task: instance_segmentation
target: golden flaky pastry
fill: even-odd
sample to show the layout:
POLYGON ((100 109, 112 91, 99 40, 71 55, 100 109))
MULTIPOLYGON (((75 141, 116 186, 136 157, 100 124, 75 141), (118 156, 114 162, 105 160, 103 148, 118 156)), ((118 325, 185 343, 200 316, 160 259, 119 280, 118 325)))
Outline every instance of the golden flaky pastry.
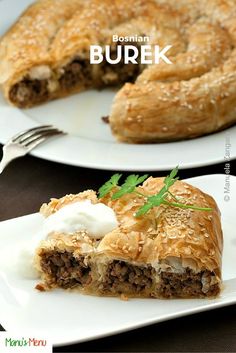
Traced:
MULTIPOLYGON (((124 85, 115 97, 110 114, 110 123, 113 134, 118 140, 133 143, 145 143, 191 138, 213 132, 234 124, 236 120, 236 49, 236 11, 235 0, 112 0, 38 0, 29 8, 3 37, 0 43, 0 82, 6 98, 9 102, 19 107, 27 107, 93 87, 98 88, 132 82, 124 85), (123 61, 115 65, 111 65, 105 60, 100 64, 90 65, 90 45, 111 45, 112 56, 116 58, 116 46, 121 44, 112 40, 114 34, 118 36, 144 36, 149 38, 149 42, 143 44, 158 45, 162 48, 168 45, 173 46, 168 52, 168 58, 172 60, 172 65, 164 63, 147 65, 130 63, 125 65, 123 61)), ((122 44, 132 44, 140 49, 140 41, 122 44)))
MULTIPOLYGON (((94 191, 90 190, 76 195, 69 195, 59 200, 54 199, 48 204, 42 205, 41 212, 44 216, 48 217, 66 205, 80 200, 89 200, 93 203, 102 202, 114 210, 119 226, 99 240, 89 236, 88 231, 82 231, 71 234, 65 234, 51 233, 46 240, 42 241, 37 250, 35 260, 36 266, 41 276, 42 284, 38 285, 37 289, 48 289, 57 287, 68 288, 76 288, 85 293, 99 295, 108 295, 115 296, 123 294, 133 297, 155 297, 160 298, 183 297, 209 297, 216 296, 220 291, 221 277, 222 235, 219 210, 213 198, 194 187, 182 181, 177 181, 170 189, 174 195, 184 202, 202 207, 210 207, 212 211, 200 211, 189 209, 183 209, 162 205, 151 210, 141 217, 134 217, 135 213, 143 203, 143 198, 134 193, 125 195, 119 199, 111 201, 111 193, 99 201, 94 191)), ((163 178, 154 178, 150 177, 137 190, 146 195, 156 194, 163 187, 163 178)))

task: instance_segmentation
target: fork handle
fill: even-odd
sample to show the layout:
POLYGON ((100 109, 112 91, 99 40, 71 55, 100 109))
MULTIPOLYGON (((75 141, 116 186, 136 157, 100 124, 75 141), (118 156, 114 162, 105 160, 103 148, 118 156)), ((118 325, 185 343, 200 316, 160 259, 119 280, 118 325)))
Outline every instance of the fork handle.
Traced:
POLYGON ((5 146, 7 145, 3 146, 3 155, 2 159, 0 163, 0 174, 1 174, 9 163, 14 160, 20 157, 25 155, 28 152, 26 151, 20 150, 22 151, 16 151, 14 147, 15 146, 5 146))
POLYGON ((10 163, 12 159, 10 161, 9 158, 7 158, 3 156, 3 157, 0 163, 0 175, 9 163, 10 163))
POLYGON ((5 150, 4 145, 3 150, 3 155, 2 159, 0 163, 0 174, 1 174, 9 163, 14 159, 11 155, 6 153, 5 150))

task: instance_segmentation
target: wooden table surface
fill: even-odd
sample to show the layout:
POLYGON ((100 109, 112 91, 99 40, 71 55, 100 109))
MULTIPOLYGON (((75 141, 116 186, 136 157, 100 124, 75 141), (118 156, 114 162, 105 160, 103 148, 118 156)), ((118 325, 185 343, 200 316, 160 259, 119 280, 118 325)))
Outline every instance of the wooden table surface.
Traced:
MULTIPOLYGON (((72 346, 55 348, 55 352, 170 352, 236 352, 236 305, 161 323, 115 336, 72 346)), ((47 201, 52 197, 60 197, 68 193, 76 193, 87 188, 92 188, 96 189, 108 179, 113 172, 86 169, 58 164, 27 156, 14 162, 5 171, 0 177, 0 221, 36 212, 42 203, 47 201)), ((180 171, 180 178, 209 174, 224 174, 224 163, 212 166, 180 171)), ((236 161, 231 161, 231 174, 236 175, 236 161)), ((154 176, 167 175, 165 172, 149 173, 154 176)))

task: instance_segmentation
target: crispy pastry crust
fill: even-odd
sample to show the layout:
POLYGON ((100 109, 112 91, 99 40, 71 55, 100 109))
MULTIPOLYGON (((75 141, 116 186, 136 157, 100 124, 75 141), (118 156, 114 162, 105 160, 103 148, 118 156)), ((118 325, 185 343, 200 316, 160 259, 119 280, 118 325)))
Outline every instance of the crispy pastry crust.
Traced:
POLYGON ((112 0, 39 0, 29 7, 2 39, 0 45, 0 80, 6 99, 11 103, 21 107, 27 107, 93 87, 102 87, 126 82, 137 77, 135 84, 127 84, 119 91, 113 103, 109 119, 114 136, 120 141, 132 143, 148 143, 192 138, 220 130, 235 123, 236 119, 235 101, 236 97, 236 55, 235 51, 236 37, 236 10, 234 0, 184 0, 178 1, 166 0, 142 0, 136 1, 112 0), (168 54, 174 65, 161 64, 157 65, 118 66, 110 65, 89 65, 89 45, 99 45, 112 44, 112 34, 122 36, 143 35, 150 37, 149 44, 157 44, 162 48, 170 43, 172 47, 168 54))
POLYGON ((113 103, 111 115, 109 119, 113 133, 119 141, 133 143, 144 143, 170 141, 196 137, 218 131, 235 123, 236 119, 235 101, 236 97, 236 53, 235 49, 236 41, 236 11, 235 2, 230 0, 223 1, 219 0, 201 1, 166 1, 158 0, 159 3, 168 4, 182 13, 188 11, 188 24, 184 32, 187 44, 185 52, 178 52, 173 58, 173 65, 162 64, 149 66, 138 78, 135 84, 126 84, 118 93, 113 103))
MULTIPOLYGON (((39 246, 36 257, 36 265, 41 274, 44 283, 50 288, 61 286, 65 288, 77 287, 85 293, 100 295, 117 295, 124 293, 130 296, 179 297, 200 297, 205 295, 200 286, 200 292, 184 292, 183 284, 180 291, 175 293, 167 292, 163 288, 167 276, 173 276, 168 280, 176 282, 176 276, 199 277, 194 285, 212 285, 212 287, 205 290, 206 296, 213 296, 219 293, 221 278, 221 259, 223 242, 219 210, 213 198, 194 187, 182 181, 177 181, 171 189, 172 193, 187 203, 212 208, 211 212, 182 209, 166 206, 157 207, 145 215, 135 219, 134 214, 143 202, 143 199, 134 194, 128 194, 117 200, 111 201, 110 195, 100 200, 115 211, 120 225, 101 240, 91 239, 86 232, 71 235, 61 234, 52 234, 44 241, 39 246), (50 260, 55 261, 66 253, 81 262, 85 272, 86 284, 81 282, 72 282, 66 278, 64 285, 59 284, 48 270, 50 260), (126 283, 121 277, 128 271, 130 275, 129 279, 135 278, 135 284, 126 283), (147 287, 139 283, 148 283, 147 287)), ((89 199, 94 203, 99 202, 92 190, 76 195, 70 195, 58 200, 54 199, 47 205, 43 205, 41 211, 44 215, 48 216, 67 204, 84 199, 89 199)), ((163 178, 154 178, 150 177, 139 189, 140 192, 150 195, 158 192, 163 185, 163 178)))

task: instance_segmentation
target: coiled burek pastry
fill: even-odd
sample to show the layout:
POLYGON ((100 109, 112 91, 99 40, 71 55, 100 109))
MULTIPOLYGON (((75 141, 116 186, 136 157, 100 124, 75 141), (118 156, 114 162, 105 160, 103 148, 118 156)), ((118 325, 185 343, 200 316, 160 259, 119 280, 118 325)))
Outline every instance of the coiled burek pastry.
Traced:
MULTIPOLYGON (((0 82, 7 100, 18 107, 27 107, 93 87, 98 88, 125 83, 114 99, 110 114, 110 123, 113 134, 118 140, 133 143, 147 143, 192 138, 217 131, 235 123, 236 116, 236 0, 129 0, 86 0, 39 0, 32 5, 3 37, 0 44, 0 82), (90 45, 110 45, 115 56, 117 43, 111 41, 114 34, 121 36, 149 36, 148 44, 161 46, 172 45, 168 55, 173 64, 169 65, 163 62, 158 65, 128 64, 120 63, 112 66, 105 60, 99 65, 90 65, 90 45)), ((140 43, 127 43, 134 44, 140 49, 140 43)))

